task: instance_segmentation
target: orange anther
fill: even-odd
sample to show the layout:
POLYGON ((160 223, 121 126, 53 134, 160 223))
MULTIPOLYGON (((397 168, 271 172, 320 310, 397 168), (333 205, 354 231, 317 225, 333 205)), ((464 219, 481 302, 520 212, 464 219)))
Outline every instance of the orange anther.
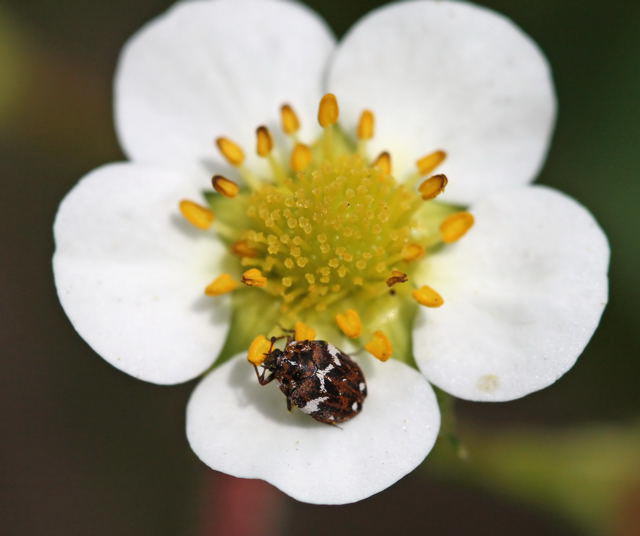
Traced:
POLYGON ((215 175, 212 179, 212 185, 215 190, 222 195, 229 198, 232 198, 237 196, 239 192, 239 186, 234 182, 228 179, 221 175, 215 175))
POLYGON ((403 260, 409 262, 416 260, 424 256, 425 252, 424 247, 418 244, 411 243, 404 246, 401 253, 403 260))
POLYGON ((430 174, 437 166, 441 164, 446 157, 446 152, 441 150, 437 150, 419 159, 416 163, 420 175, 423 176, 430 174))
POLYGON ((268 129, 264 126, 259 126, 256 131, 257 141, 256 149, 259 156, 264 157, 268 156, 271 152, 273 148, 273 140, 271 135, 268 129))
POLYGON ((297 143, 294 148, 291 154, 291 158, 290 165, 294 172, 304 171, 310 164, 313 158, 312 152, 310 148, 306 145, 301 143, 297 143))
POLYGON ((387 361, 391 356, 393 352, 392 344, 388 337, 380 330, 374 332, 372 339, 365 345, 365 349, 375 357, 381 361, 387 361))
POLYGON ((409 280, 407 274, 398 270, 392 270, 391 275, 386 281, 387 286, 390 287, 394 286, 396 284, 406 282, 409 280))
POLYGON ((439 307, 443 305, 444 301, 439 293, 429 286, 426 285, 412 291, 412 297, 420 304, 424 306, 434 308, 439 307))
POLYGON ((418 188, 419 191, 423 200, 429 200, 433 199, 443 192, 448 182, 447 177, 443 174, 438 174, 426 179, 418 188))
POLYGON ((242 278, 242 282, 248 286, 257 287, 262 287, 266 286, 267 279, 258 268, 251 268, 243 273, 242 278))
POLYGON ((375 121, 375 117, 372 111, 368 110, 364 110, 361 115, 359 121, 357 129, 357 137, 361 140, 368 140, 374 137, 374 133, 375 121))
POLYGON ((321 126, 324 128, 328 127, 334 124, 338 121, 339 113, 339 106, 335 95, 331 93, 327 93, 321 99, 318 111, 318 120, 321 126))
POLYGON ((263 335, 258 335, 251 343, 248 350, 247 358, 253 365, 258 366, 262 364, 266 358, 267 354, 271 351, 272 345, 271 341, 263 335))
POLYGON ((231 140, 225 137, 220 137, 216 139, 216 143, 221 153, 230 164, 237 167, 243 164, 245 156, 244 152, 240 146, 231 140))
POLYGON ((240 240, 232 244, 231 249, 232 253, 240 257, 244 257, 255 258, 258 254, 258 252, 248 244, 248 242, 244 240, 240 240))
POLYGON ((182 200, 179 204, 179 209, 184 218, 192 225, 200 229, 206 230, 211 226, 214 220, 214 214, 210 209, 192 201, 188 200, 182 200))
POLYGON ((384 151, 376 158, 372 164, 373 167, 377 168, 387 175, 392 175, 392 168, 391 155, 386 151, 384 151))
POLYGON ((282 129, 285 133, 290 135, 294 134, 298 131, 300 127, 300 123, 297 115, 293 109, 289 104, 284 104, 281 108, 281 117, 282 129))
POLYGON ((300 321, 297 321, 294 326, 294 336, 296 340, 315 340, 316 333, 314 329, 300 321))
POLYGON ((224 273, 219 276, 213 281, 205 288, 205 294, 209 296, 216 296, 224 294, 230 292, 234 290, 238 287, 239 283, 232 278, 230 274, 224 273))
POLYGON ((458 212, 447 217, 440 226, 440 230, 442 239, 445 243, 451 243, 455 242, 465 235, 468 230, 474 225, 474 218, 472 214, 468 212, 458 212))
POLYGON ((346 312, 337 314, 335 318, 337 324, 341 331, 349 338, 355 338, 359 337, 362 331, 362 323, 359 314, 353 309, 348 309, 346 312))

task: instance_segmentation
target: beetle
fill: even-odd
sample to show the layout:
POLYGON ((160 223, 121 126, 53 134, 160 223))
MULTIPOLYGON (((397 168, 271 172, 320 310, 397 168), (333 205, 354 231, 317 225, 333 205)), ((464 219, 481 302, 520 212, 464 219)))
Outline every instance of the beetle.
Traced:
POLYGON ((318 340, 294 340, 289 337, 284 350, 272 348, 277 338, 273 337, 271 341, 271 347, 262 364, 263 369, 261 373, 254 367, 260 385, 266 385, 275 379, 285 396, 288 410, 295 406, 319 422, 335 425, 347 421, 357 415, 362 409, 364 400, 367 395, 367 387, 363 372, 356 362, 348 355, 326 341, 318 340))

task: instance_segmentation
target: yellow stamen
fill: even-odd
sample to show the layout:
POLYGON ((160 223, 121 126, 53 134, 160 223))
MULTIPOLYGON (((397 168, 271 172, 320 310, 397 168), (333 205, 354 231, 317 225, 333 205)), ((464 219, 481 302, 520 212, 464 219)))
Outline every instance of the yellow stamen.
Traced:
POLYGON ((361 114, 357 129, 357 135, 358 139, 363 140, 368 140, 373 138, 374 134, 375 121, 375 117, 372 111, 368 110, 364 110, 361 114))
POLYGON ((281 108, 281 117, 282 129, 286 134, 291 135, 295 134, 300 128, 300 123, 297 115, 293 109, 289 104, 284 104, 281 108))
POLYGON ((447 177, 443 174, 438 174, 426 179, 418 188, 421 194, 422 200, 429 200, 433 199, 442 193, 447 185, 448 181, 447 177))
POLYGON ((339 109, 337 100, 334 94, 328 93, 322 97, 319 107, 318 114, 318 121, 323 128, 326 128, 334 124, 338 121, 339 113, 339 109))
POLYGON ((408 281, 408 277, 406 273, 405 273, 395 269, 391 271, 391 275, 386 281, 387 286, 390 287, 394 286, 395 284, 402 283, 408 281))
POLYGON ((264 157, 268 156, 271 152, 273 148, 273 140, 271 135, 268 129, 264 126, 259 126, 256 131, 257 141, 256 149, 259 156, 264 157))
POLYGON ((420 176, 424 176, 430 174, 437 166, 441 164, 446 157, 445 151, 437 150, 419 159, 416 163, 420 176))
POLYGON ((440 294, 432 288, 426 285, 412 291, 412 297, 420 304, 424 306, 434 308, 439 307, 443 305, 444 301, 440 294))
POLYGON ((238 167, 242 165, 245 157, 244 152, 240 146, 231 140, 225 137, 220 137, 215 140, 219 150, 229 164, 238 167))
POLYGON ((393 352, 393 348, 391 342, 385 334, 381 331, 375 331, 371 340, 365 345, 365 349, 375 357, 381 361, 387 361, 391 356, 393 352))
POLYGON ((224 273, 220 275, 205 288, 205 294, 209 296, 216 296, 224 294, 232 291, 236 289, 240 284, 232 278, 230 274, 224 273))
POLYGON ((242 278, 242 282, 248 286, 257 287, 266 287, 267 279, 258 268, 251 268, 243 273, 242 278))
POLYGON ((451 243, 455 242, 465 235, 467 231, 471 228, 474 223, 474 218, 472 214, 468 212, 460 212, 448 216, 440 226, 440 230, 442 239, 445 243, 451 243))
POLYGON ((184 218, 192 225, 200 229, 206 230, 206 229, 210 228, 214 220, 214 215, 211 210, 201 205, 189 200, 182 200, 179 204, 179 209, 184 218))
POLYGON ((212 179, 212 184, 214 189, 219 193, 229 198, 232 198, 237 196, 239 192, 239 186, 234 182, 226 178, 221 175, 215 175, 212 179))
POLYGON ((384 151, 376 158, 372 164, 372 166, 378 168, 384 173, 388 175, 392 175, 392 170, 391 155, 386 151, 384 151))
POLYGON ((248 361, 257 366, 261 365, 266 358, 266 356, 270 351, 272 347, 271 341, 263 335, 258 335, 251 343, 249 347, 247 357, 248 361))
POLYGON ((291 154, 291 160, 290 165, 293 171, 296 172, 304 171, 308 167, 312 160, 312 152, 310 148, 306 145, 301 143, 297 143, 294 148, 291 154))
POLYGON ((246 257, 253 258, 257 257, 258 253, 255 249, 250 246, 245 240, 241 240, 232 244, 231 249, 232 253, 240 257, 246 257))
POLYGON ((353 309, 349 309, 344 313, 340 313, 336 315, 335 319, 341 331, 349 338, 355 338, 359 337, 362 331, 362 323, 359 314, 353 309))
POLYGON ((294 328, 294 335, 296 340, 315 340, 316 333, 313 328, 303 323, 304 322, 296 321, 294 328))
POLYGON ((421 258, 425 253, 424 248, 418 244, 412 243, 404 246, 401 253, 402 259, 408 262, 421 258))

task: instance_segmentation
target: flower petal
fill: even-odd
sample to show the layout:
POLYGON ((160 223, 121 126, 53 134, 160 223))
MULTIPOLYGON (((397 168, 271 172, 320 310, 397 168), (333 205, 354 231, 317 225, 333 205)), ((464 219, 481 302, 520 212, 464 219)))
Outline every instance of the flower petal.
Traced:
POLYGON ((329 74, 329 87, 340 99, 346 124, 353 128, 362 109, 366 107, 376 111, 377 133, 371 146, 373 155, 384 149, 393 151, 394 168, 401 175, 414 167, 416 159, 434 150, 444 149, 449 155, 439 170, 449 176, 450 181, 443 200, 467 203, 508 185, 524 184, 534 179, 544 159, 555 117, 555 97, 548 64, 535 43, 508 19, 485 8, 466 3, 437 0, 395 3, 371 12, 350 31, 339 48, 329 74))
POLYGON ((59 298, 74 327, 96 352, 114 366, 140 379, 161 384, 178 383, 195 377, 211 365, 224 341, 229 314, 224 300, 203 297, 203 289, 218 272, 223 247, 208 233, 191 227, 179 216, 178 203, 182 197, 196 197, 197 191, 181 173, 135 164, 111 164, 91 172, 76 185, 61 203, 54 226, 56 249, 53 261, 54 275, 59 298))
POLYGON ((434 255, 425 264, 426 271, 420 279, 439 291, 446 302, 440 309, 432 310, 422 309, 421 318, 414 333, 414 348, 418 365, 431 382, 455 396, 471 400, 498 401, 514 399, 550 385, 571 368, 594 332, 607 302, 609 247, 605 236, 589 212, 568 196, 546 187, 525 187, 491 195, 474 206, 475 225, 459 242, 434 255))
MULTIPOLYGON (((313 117, 322 91, 322 78, 327 57, 334 50, 334 39, 323 21, 311 11, 296 3, 262 0, 184 1, 149 23, 129 40, 123 51, 116 76, 115 88, 116 123, 121 142, 128 155, 135 160, 153 162, 180 161, 182 166, 199 164, 209 170, 222 163, 213 143, 217 136, 228 136, 245 147, 251 159, 255 142, 255 128, 263 123, 272 126, 278 121, 280 105, 287 101, 304 117, 313 117)), ((316 129, 314 121, 305 121, 301 133, 305 139, 316 129)))
POLYGON ((360 363, 367 379, 368 393, 361 413, 338 428, 319 423, 295 409, 289 415, 284 397, 275 384, 260 386, 251 367, 242 356, 237 356, 207 376, 195 390, 187 408, 187 435, 194 452, 210 467, 238 477, 265 479, 299 501, 323 504, 340 504, 358 501, 385 489, 420 464, 434 444, 439 429, 439 410, 432 388, 417 371, 395 360, 382 363, 369 358, 360 363))

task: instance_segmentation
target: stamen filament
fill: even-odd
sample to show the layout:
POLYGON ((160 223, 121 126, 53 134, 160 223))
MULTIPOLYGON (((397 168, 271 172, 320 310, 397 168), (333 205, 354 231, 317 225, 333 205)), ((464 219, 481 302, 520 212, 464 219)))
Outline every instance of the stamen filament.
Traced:
POLYGON ((357 148, 358 155, 366 156, 366 151, 367 141, 374 137, 375 125, 375 116, 371 110, 364 110, 361 115, 359 121, 356 132, 356 135, 358 139, 357 148))
POLYGON ((323 145, 324 158, 329 161, 333 160, 333 132, 335 123, 337 123, 339 115, 339 109, 337 100, 334 94, 328 93, 323 96, 320 103, 318 111, 318 120, 320 124, 324 129, 323 137, 322 141, 323 145))

